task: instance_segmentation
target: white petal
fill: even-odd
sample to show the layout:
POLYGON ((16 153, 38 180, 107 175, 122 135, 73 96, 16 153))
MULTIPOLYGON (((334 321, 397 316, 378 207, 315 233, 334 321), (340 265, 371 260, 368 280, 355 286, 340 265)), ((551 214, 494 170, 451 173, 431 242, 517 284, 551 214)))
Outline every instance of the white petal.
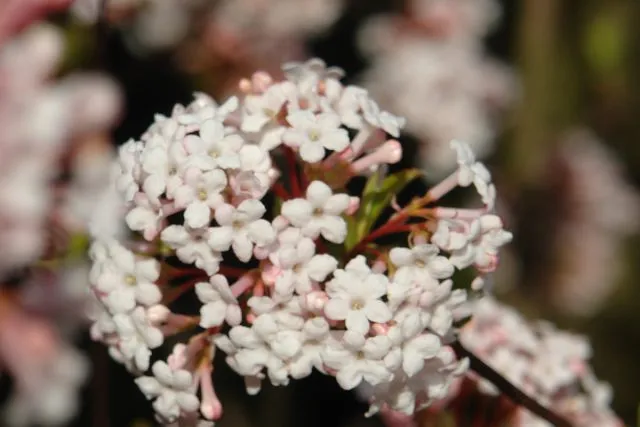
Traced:
POLYGON ((276 240, 276 234, 271 225, 268 221, 261 219, 253 222, 249 225, 248 230, 248 235, 251 240, 260 246, 265 246, 270 244, 276 240))
POLYGON ((151 306, 158 303, 162 300, 162 294, 158 287, 154 284, 148 283, 142 283, 137 285, 135 290, 136 294, 136 300, 141 304, 145 306, 151 306))
POLYGON ((230 247, 233 240, 234 231, 232 227, 224 226, 222 227, 214 227, 210 228, 208 234, 207 243, 212 249, 216 251, 221 252, 227 251, 230 247))
POLYGON ((188 393, 179 393, 177 396, 177 400, 180 407, 184 411, 188 413, 194 412, 199 408, 200 404, 199 399, 195 395, 188 393))
POLYGON ((403 369, 407 375, 411 377, 418 373, 424 366, 424 360, 418 352, 414 351, 408 351, 408 350, 403 353, 403 358, 402 365, 403 369))
POLYGON ((306 142, 301 145, 299 151, 300 157, 305 161, 311 163, 315 163, 320 161, 324 158, 325 150, 323 146, 316 142, 306 142))
POLYGON ((207 282, 200 282, 195 284, 195 291, 198 298, 201 302, 205 304, 219 299, 220 297, 219 293, 215 290, 211 284, 207 282))
POLYGON ((346 194, 333 194, 326 202, 323 207, 323 211, 328 214, 333 215, 339 215, 345 211, 348 207, 350 202, 350 197, 346 194))
POLYGON ((266 209, 262 203, 258 200, 253 199, 249 199, 240 203, 240 204, 237 208, 237 212, 245 215, 249 218, 253 220, 261 218, 266 213, 266 209))
POLYGON ((346 319, 350 309, 348 302, 343 299, 335 298, 330 300, 325 304, 324 309, 325 315, 332 320, 344 320, 346 319))
POLYGON ((163 384, 168 385, 172 384, 173 380, 173 375, 172 371, 166 363, 162 361, 156 361, 152 367, 152 371, 155 377, 163 384))
POLYGON ((368 301, 364 309, 367 318, 373 322, 380 323, 385 323, 392 319, 392 314, 387 304, 382 301, 378 300, 374 300, 372 301, 368 301))
POLYGON ((225 301, 229 303, 233 302, 237 302, 236 298, 233 294, 227 280, 225 276, 218 274, 211 277, 210 281, 211 285, 220 295, 225 301))
POLYGON ((176 225, 170 225, 162 231, 161 236, 162 241, 173 247, 183 245, 187 243, 189 239, 190 235, 184 227, 176 225))
POLYGON ((292 199, 294 200, 289 200, 283 203, 281 212, 284 217, 291 222, 291 224, 297 227, 304 227, 310 220, 312 215, 313 209, 312 205, 306 199, 292 199))
POLYGON ((313 257, 306 265, 307 271, 308 276, 312 279, 316 281, 321 282, 325 280, 328 275, 334 271, 337 267, 338 263, 336 259, 332 256, 327 254, 321 254, 313 257))
POLYGON ((324 216, 321 221, 321 233, 324 238, 329 241, 333 243, 341 243, 345 240, 347 233, 347 226, 345 221, 343 218, 334 216, 324 216))
POLYGON ((341 387, 346 390, 351 390, 358 386, 362 381, 362 376, 358 369, 350 366, 346 366, 338 372, 336 376, 336 380, 341 387))
POLYGON ((209 224, 210 219, 210 215, 211 211, 209 206, 205 203, 199 201, 189 204, 185 211, 184 214, 185 223, 190 227, 193 228, 200 228, 205 226, 209 224))
POLYGON ((439 337, 433 334, 425 333, 413 339, 409 345, 411 348, 416 350, 424 359, 428 359, 436 356, 440 350, 441 346, 441 341, 439 337))
POLYGON ((200 130, 200 135, 203 141, 209 143, 216 142, 220 140, 224 137, 224 126, 220 121, 211 119, 212 120, 207 120, 201 125, 200 130))
POLYGON ((232 248, 235 254, 239 260, 246 263, 251 259, 253 250, 253 245, 246 235, 236 234, 234 237, 232 244, 232 248))
POLYGON ((155 378, 147 376, 143 376, 138 378, 134 380, 140 389, 147 399, 150 399, 157 396, 161 393, 162 389, 161 385, 155 378))
POLYGON ((389 254, 391 262, 397 267, 405 266, 413 264, 414 258, 413 252, 407 248, 392 248, 389 254))
POLYGON ((204 328, 216 327, 222 324, 226 316, 226 305, 223 301, 220 300, 212 302, 206 304, 201 307, 200 312, 201 318, 200 322, 200 326, 204 328))
MULTIPOLYGON (((370 325, 365 314, 362 310, 352 310, 348 312, 345 323, 347 328, 351 331, 363 334, 367 333, 370 325)), ((325 310, 326 312, 326 305, 325 310)))
POLYGON ((326 202, 328 201, 332 194, 330 187, 325 183, 321 181, 312 181, 309 185, 306 192, 306 198, 314 207, 323 208, 326 202))

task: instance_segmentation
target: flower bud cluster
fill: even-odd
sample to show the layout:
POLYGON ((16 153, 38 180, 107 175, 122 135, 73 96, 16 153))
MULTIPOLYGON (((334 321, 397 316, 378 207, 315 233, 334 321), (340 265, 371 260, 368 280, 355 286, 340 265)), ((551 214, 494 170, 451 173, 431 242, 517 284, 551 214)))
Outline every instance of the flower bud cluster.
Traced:
MULTIPOLYGON (((529 323, 514 310, 502 305, 489 296, 475 302, 474 317, 460 332, 460 340, 464 345, 511 382, 537 401, 569 419, 578 426, 593 427, 619 427, 623 425, 609 407, 612 395, 610 386, 597 380, 588 363, 591 356, 591 348, 585 337, 558 330, 547 322, 529 323)), ((515 418, 515 426, 551 427, 551 424, 524 409, 519 409, 515 418)), ((479 389, 486 394, 497 394, 495 387, 483 379, 477 378, 479 389)))
POLYGON ((243 95, 219 105, 202 93, 188 106, 176 106, 170 116, 159 116, 140 140, 130 140, 120 148, 119 170, 114 183, 128 207, 125 219, 134 236, 125 242, 103 237, 93 242, 91 284, 98 307, 91 335, 109 346, 111 355, 138 376, 137 383, 153 404, 159 421, 165 424, 194 425, 218 419, 223 412, 211 379, 213 353, 223 351, 229 366, 244 378, 248 393, 257 393, 264 378, 279 386, 307 376, 314 370, 334 376, 342 388, 370 387, 371 413, 388 408, 409 414, 447 394, 449 385, 466 370, 466 360, 458 360, 449 344, 455 339, 454 323, 465 311, 467 292, 451 280, 455 269, 474 266, 481 275, 496 268, 498 247, 511 239, 492 212, 496 192, 489 175, 464 144, 454 142, 461 167, 445 181, 397 212, 382 226, 348 247, 347 240, 360 224, 366 199, 348 194, 346 184, 357 175, 368 175, 400 160, 403 148, 396 138, 405 121, 380 109, 363 88, 340 83, 341 70, 326 68, 321 60, 284 66, 286 78, 280 82, 261 72, 239 83, 243 95), (453 188, 474 185, 484 202, 482 209, 425 208, 453 188), (170 359, 150 365, 151 351, 161 346, 166 336, 198 327, 202 329, 186 343, 176 345, 170 359), (173 313, 168 305, 191 288, 202 304, 197 315, 173 313), (408 244, 386 249, 370 246, 379 235, 411 233, 408 244))

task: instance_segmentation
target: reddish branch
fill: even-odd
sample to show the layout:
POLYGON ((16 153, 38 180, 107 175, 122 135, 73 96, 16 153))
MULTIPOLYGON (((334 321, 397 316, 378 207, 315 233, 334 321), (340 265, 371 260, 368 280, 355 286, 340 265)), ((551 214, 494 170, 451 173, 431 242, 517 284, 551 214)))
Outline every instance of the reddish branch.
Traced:
POLYGON ((284 146, 284 149, 283 149, 285 156, 287 162, 288 176, 290 180, 292 196, 295 198, 304 197, 298 173, 298 169, 296 157, 295 153, 291 148, 284 146))

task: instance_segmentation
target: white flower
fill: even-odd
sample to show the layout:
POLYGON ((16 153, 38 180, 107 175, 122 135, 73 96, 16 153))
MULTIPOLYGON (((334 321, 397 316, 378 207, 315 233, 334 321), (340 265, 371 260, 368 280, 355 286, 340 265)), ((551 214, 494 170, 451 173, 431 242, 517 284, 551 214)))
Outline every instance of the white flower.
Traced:
POLYGON ((153 305, 159 302, 163 296, 154 282, 159 278, 160 268, 158 262, 153 259, 136 259, 135 254, 113 241, 109 246, 110 259, 104 263, 96 279, 95 286, 99 291, 106 294, 102 299, 113 313, 131 311, 137 303, 147 306, 153 305))
POLYGON ((136 194, 139 190, 139 184, 141 169, 139 159, 144 146, 141 142, 130 139, 118 149, 118 157, 119 173, 116 179, 116 188, 123 196, 125 202, 131 202, 136 194))
POLYGON ((186 164, 187 154, 182 143, 177 141, 169 142, 164 140, 159 136, 155 135, 151 140, 146 143, 141 156, 141 163, 143 171, 147 175, 143 182, 142 188, 151 202, 158 203, 161 195, 166 191, 166 195, 171 198, 176 188, 182 184, 182 175, 186 164))
POLYGON ((426 244, 417 245, 412 248, 393 248, 389 254, 391 262, 398 268, 393 277, 394 282, 409 283, 416 281, 426 282, 427 278, 438 279, 444 279, 450 277, 453 273, 454 267, 446 257, 438 255, 438 250, 437 246, 426 244))
POLYGON ((129 314, 116 314, 113 319, 116 326, 116 330, 118 338, 118 343, 117 347, 112 347, 112 356, 122 363, 131 367, 133 371, 143 372, 147 370, 149 366, 149 361, 151 353, 150 349, 154 349, 160 347, 164 341, 164 337, 161 331, 153 326, 148 319, 145 309, 141 307, 137 307, 134 311, 129 314))
POLYGON ((303 316, 305 314, 301 307, 299 298, 281 297, 277 294, 272 297, 265 296, 259 297, 254 295, 247 301, 247 305, 251 308, 253 313, 257 315, 270 314, 269 318, 274 320, 277 325, 282 329, 301 330, 305 320, 303 316))
POLYGON ((504 230, 501 219, 495 215, 483 215, 468 225, 451 222, 440 222, 437 232, 433 237, 433 242, 439 245, 442 249, 450 252, 450 260, 453 265, 460 269, 473 265, 482 271, 492 271, 496 268, 498 259, 498 249, 502 246, 511 241, 512 237, 511 233, 504 230), (459 232, 449 230, 455 226, 464 228, 464 245, 461 245, 459 232))
POLYGON ((241 128, 242 132, 259 132, 269 121, 275 121, 278 115, 291 94, 295 91, 295 86, 289 82, 274 84, 267 89, 264 94, 256 95, 248 95, 244 101, 244 113, 241 128))
POLYGON ((385 275, 373 273, 367 266, 364 256, 358 256, 347 264, 344 270, 339 269, 334 272, 334 278, 326 284, 326 292, 330 298, 324 308, 326 317, 333 320, 344 320, 348 330, 363 334, 368 333, 370 322, 384 323, 392 319, 392 314, 388 306, 380 298, 387 293, 388 279, 385 275))
POLYGON ((153 377, 149 376, 144 376, 134 380, 141 390, 148 399, 155 399, 153 407, 162 421, 166 423, 174 422, 183 414, 197 411, 200 403, 193 389, 193 378, 190 372, 182 369, 172 370, 164 361, 156 361, 152 368, 153 377))
POLYGON ((192 228, 199 228, 208 225, 210 219, 211 209, 214 209, 224 202, 224 198, 221 193, 225 188, 227 184, 227 178, 225 173, 220 169, 215 169, 208 171, 203 171, 199 169, 191 168, 185 174, 184 184, 176 190, 175 197, 175 203, 176 207, 186 207, 184 214, 185 224, 192 228))
POLYGON ((290 362, 288 367, 289 373, 293 378, 298 379, 303 378, 311 374, 314 367, 319 371, 325 373, 322 356, 322 351, 330 339, 330 327, 326 320, 322 317, 312 317, 305 322, 302 332, 302 347, 296 358, 290 362))
POLYGON ((230 185, 235 195, 241 198, 248 198, 259 199, 263 197, 269 189, 271 185, 271 180, 269 175, 272 165, 269 153, 259 146, 246 144, 239 150, 240 162, 240 167, 230 178, 230 185))
POLYGON ((217 274, 210 278, 210 283, 204 282, 200 282, 195 285, 195 291, 200 301, 204 304, 200 310, 201 315, 200 324, 203 328, 209 328, 219 326, 225 321, 232 326, 236 326, 242 322, 242 312, 236 298, 232 293, 226 278, 221 275, 217 274))
POLYGON ((216 102, 207 94, 200 92, 195 92, 194 99, 184 112, 176 116, 176 120, 179 124, 184 125, 188 128, 201 126, 208 121, 211 120, 222 122, 232 113, 236 111, 239 105, 238 98, 234 96, 230 97, 222 104, 218 106, 216 102))
POLYGON ((457 170, 458 184, 463 187, 467 187, 473 183, 476 189, 480 195, 488 210, 492 210, 495 204, 496 192, 495 187, 491 181, 491 174, 483 164, 476 161, 476 158, 468 144, 453 139, 450 144, 457 154, 458 172, 457 170))
POLYGON ((295 242, 282 244, 277 251, 271 254, 270 260, 283 270, 282 274, 276 279, 275 290, 282 295, 292 293, 294 289, 300 295, 310 292, 312 289, 312 281, 321 282, 337 267, 338 263, 336 259, 330 255, 326 254, 315 254, 315 243, 309 238, 302 238, 295 242))
MULTIPOLYGON (((368 94, 366 90, 357 86, 347 86, 342 92, 339 99, 336 103, 335 107, 336 111, 340 117, 343 124, 348 127, 354 129, 362 129, 365 125, 361 112, 361 106, 363 102, 363 99, 368 99, 368 94)), ((331 109, 326 107, 324 108, 329 110, 331 109)))
POLYGON ((226 203, 215 210, 215 218, 220 226, 211 228, 209 241, 210 246, 216 250, 225 251, 231 247, 238 258, 245 263, 251 259, 254 245, 265 246, 273 242, 276 236, 271 224, 262 218, 266 210, 263 204, 259 200, 249 199, 240 203, 237 208, 226 203))
POLYGON ((349 138, 346 130, 340 128, 340 117, 333 113, 321 113, 316 115, 310 111, 306 110, 292 112, 287 116, 287 120, 292 127, 284 133, 282 137, 284 142, 288 145, 294 147, 298 147, 300 156, 304 161, 312 163, 318 162, 324 158, 326 149, 339 152, 345 149, 349 144, 349 138))
POLYGON ((343 389, 350 390, 365 382, 372 385, 376 385, 390 380, 392 375, 385 365, 384 358, 388 353, 391 347, 391 343, 388 337, 381 335, 366 339, 360 335, 346 332, 341 342, 330 342, 325 348, 322 354, 323 361, 326 366, 336 371, 336 380, 343 389))
POLYGON ((136 206, 127 213, 125 217, 125 221, 127 225, 131 230, 141 232, 146 241, 152 241, 157 235, 161 228, 161 224, 163 217, 163 215, 158 205, 152 203, 143 193, 138 193, 139 197, 136 198, 136 206))
POLYGON ((362 96, 360 99, 364 120, 372 126, 383 130, 392 136, 399 137, 401 128, 404 127, 405 121, 404 119, 393 115, 385 111, 381 111, 377 103, 368 97, 362 96))
POLYGON ((435 357, 438 353, 441 347, 441 339, 436 335, 428 332, 424 332, 425 325, 419 312, 415 311, 406 316, 395 326, 390 329, 387 335, 391 340, 402 352, 402 368, 406 375, 410 377, 415 375, 423 369, 426 360, 435 357))
POLYGON ((240 168, 240 162, 238 153, 244 142, 242 138, 236 134, 226 134, 223 122, 216 120, 207 120, 201 125, 199 135, 189 135, 184 139, 184 144, 188 153, 197 157, 197 163, 202 163, 206 170, 217 168, 228 169, 240 168))
POLYGON ((337 243, 342 243, 346 237, 347 229, 345 220, 340 215, 348 208, 350 199, 347 194, 333 194, 329 186, 321 181, 313 181, 308 187, 306 193, 306 199, 295 199, 284 202, 282 208, 282 215, 294 226, 302 229, 303 234, 314 239, 321 235, 330 242, 337 243))
POLYGON ((176 225, 170 225, 162 231, 161 238, 169 247, 176 250, 176 256, 183 262, 187 264, 195 264, 195 266, 203 270, 209 275, 213 275, 218 271, 220 262, 222 261, 222 255, 211 247, 208 242, 211 235, 211 228, 201 229, 191 229, 187 227, 176 225))

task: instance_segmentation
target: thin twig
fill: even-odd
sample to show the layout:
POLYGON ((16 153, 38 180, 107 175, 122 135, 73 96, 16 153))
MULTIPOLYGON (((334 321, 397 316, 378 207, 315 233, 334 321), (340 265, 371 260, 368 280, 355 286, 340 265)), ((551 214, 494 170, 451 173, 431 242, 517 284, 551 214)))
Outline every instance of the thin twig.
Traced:
POLYGON ((502 393, 516 404, 522 406, 534 414, 542 418, 557 427, 574 427, 572 423, 565 418, 551 410, 545 407, 512 384, 498 372, 485 363, 477 356, 463 346, 460 342, 456 341, 451 345, 459 358, 468 358, 470 362, 470 368, 482 377, 489 381, 501 391, 502 393))

